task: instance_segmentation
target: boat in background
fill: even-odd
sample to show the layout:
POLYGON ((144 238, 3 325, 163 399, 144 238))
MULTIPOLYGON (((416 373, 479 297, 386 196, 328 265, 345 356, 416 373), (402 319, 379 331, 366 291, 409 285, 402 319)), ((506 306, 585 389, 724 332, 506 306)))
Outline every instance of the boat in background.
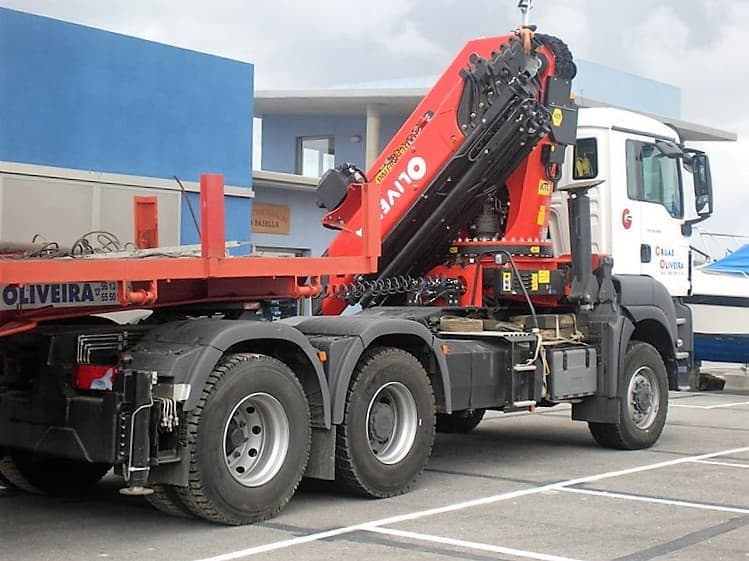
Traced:
POLYGON ((691 308, 693 317, 694 345, 695 360, 702 361, 723 362, 749 364, 749 243, 724 258, 696 268, 692 272, 692 295, 685 299, 685 303, 691 308))

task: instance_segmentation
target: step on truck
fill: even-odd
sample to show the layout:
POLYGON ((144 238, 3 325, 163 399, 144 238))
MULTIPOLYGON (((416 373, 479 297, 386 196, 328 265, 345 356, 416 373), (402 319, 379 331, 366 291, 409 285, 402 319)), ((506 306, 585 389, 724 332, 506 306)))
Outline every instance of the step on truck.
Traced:
POLYGON ((571 402, 572 419, 587 421, 594 439, 606 448, 635 449, 651 446, 661 435, 678 369, 690 360, 689 310, 675 302, 661 283, 646 275, 613 275, 613 256, 591 252, 589 179, 567 183, 571 254, 554 255, 548 233, 552 194, 559 185, 567 147, 575 143, 577 109, 569 94, 576 68, 566 44, 525 24, 514 34, 468 42, 366 174, 349 163, 325 173, 318 186, 318 203, 328 209, 323 225, 339 230, 325 256, 317 258, 226 257, 223 236, 222 177, 201 177, 201 255, 149 253, 154 215, 152 201, 136 201, 136 237, 141 249, 127 256, 82 256, 56 248, 19 249, 0 258, 3 307, 0 314, 0 477, 6 485, 37 493, 79 493, 112 469, 123 479, 123 494, 141 496, 163 512, 229 524, 251 523, 275 515, 290 500, 303 476, 337 482, 335 487, 370 497, 390 497, 407 491, 417 480, 429 459, 436 431, 469 432, 487 411, 526 411, 571 402), (270 300, 314 297, 315 315, 263 321, 260 313, 270 300), (148 310, 142 321, 123 323, 117 312, 148 310))

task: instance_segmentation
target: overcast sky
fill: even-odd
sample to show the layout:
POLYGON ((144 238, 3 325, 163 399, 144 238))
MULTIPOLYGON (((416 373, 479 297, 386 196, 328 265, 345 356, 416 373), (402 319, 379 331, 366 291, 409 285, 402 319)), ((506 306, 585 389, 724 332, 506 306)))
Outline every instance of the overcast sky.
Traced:
MULTIPOLYGON (((255 63, 256 89, 303 88, 383 79, 439 74, 467 39, 506 33, 518 24, 517 0, 265 0, 0 0, 0 5, 255 63)), ((749 235, 749 113, 747 106, 749 83, 749 0, 536 0, 531 19, 542 31, 564 39, 577 57, 679 86, 682 90, 682 118, 738 133, 739 143, 704 145, 711 155, 716 195, 716 215, 705 225, 705 229, 749 235)))

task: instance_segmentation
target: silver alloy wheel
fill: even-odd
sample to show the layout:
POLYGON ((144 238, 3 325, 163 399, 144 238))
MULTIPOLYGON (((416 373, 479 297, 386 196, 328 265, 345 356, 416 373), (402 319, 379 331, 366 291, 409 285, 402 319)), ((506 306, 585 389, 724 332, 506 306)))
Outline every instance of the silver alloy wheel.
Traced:
POLYGON ((286 458, 290 440, 290 428, 286 411, 279 401, 271 395, 263 392, 257 392, 246 397, 235 406, 225 425, 223 439, 226 465, 232 477, 240 484, 247 487, 256 487, 266 484, 279 472, 286 458))
POLYGON ((656 418, 660 408, 660 394, 657 377, 654 371, 649 366, 642 366, 635 371, 630 380, 627 393, 627 405, 629 414, 636 427, 643 430, 650 428, 656 418))
POLYGON ((372 398, 367 409, 366 426, 371 451, 380 462, 388 465, 397 463, 404 459, 413 447, 418 427, 418 416, 415 400, 409 389, 403 384, 399 382, 389 382, 381 387, 372 398))

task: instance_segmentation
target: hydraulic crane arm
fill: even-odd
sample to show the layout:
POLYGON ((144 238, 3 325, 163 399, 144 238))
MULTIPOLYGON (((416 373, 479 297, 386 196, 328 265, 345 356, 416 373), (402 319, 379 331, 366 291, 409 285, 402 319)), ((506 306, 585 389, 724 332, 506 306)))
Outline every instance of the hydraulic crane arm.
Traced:
MULTIPOLYGON (((570 82, 576 70, 567 47, 558 39, 540 35, 533 36, 530 54, 526 54, 522 40, 516 35, 469 41, 368 171, 367 178, 380 189, 382 252, 377 273, 369 278, 380 279, 422 274, 441 261, 451 242, 481 209, 487 197, 503 186, 509 191, 510 210, 503 233, 506 239, 539 240, 549 219, 539 209, 547 207, 555 174, 564 152, 556 145, 574 143, 576 121, 574 104, 570 100, 570 82), (540 142, 547 146, 534 150, 540 142)), ((348 184, 364 181, 362 176, 347 166, 325 173, 318 188, 318 201, 331 210, 322 220, 325 226, 342 230, 328 247, 328 256, 352 255, 359 249, 362 218, 357 198, 348 196, 348 184)), ((322 303, 322 314, 338 314, 347 302, 329 295, 322 303)), ((335 282, 350 282, 353 278, 335 279, 335 282)))

